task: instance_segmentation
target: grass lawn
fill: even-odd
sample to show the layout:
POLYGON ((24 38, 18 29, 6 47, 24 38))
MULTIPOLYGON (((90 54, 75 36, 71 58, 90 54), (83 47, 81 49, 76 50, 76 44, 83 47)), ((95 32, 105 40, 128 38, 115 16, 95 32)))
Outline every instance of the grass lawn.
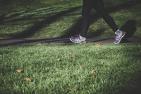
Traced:
POLYGON ((130 83, 131 79, 133 82, 138 76, 141 71, 141 58, 140 60, 141 52, 141 45, 123 44, 118 46, 112 45, 97 45, 89 43, 91 44, 75 45, 59 45, 53 44, 49 46, 44 45, 24 46, 21 47, 17 46, 10 47, 0 48, 0 84, 1 82, 0 90, 1 94, 22 94, 20 93, 29 94, 47 94, 45 93, 52 94, 106 94, 123 94, 124 89, 128 87, 134 88, 135 87, 134 83, 130 83))
MULTIPOLYGON (((120 45, 106 44, 103 45, 95 43, 90 43, 78 45, 60 44, 54 44, 34 43, 36 44, 19 45, 3 47, 0 47, 0 94, 141 94, 140 82, 141 64, 141 44, 129 43, 124 43, 120 45)), ((5 0, 7 1, 1 0, 6 5, 0 4, 0 39, 5 39, 10 37, 29 38, 35 39, 59 37, 68 33, 68 29, 74 24, 81 15, 81 0, 39 0, 29 0, 28 4, 25 0, 18 1, 20 0, 5 0)), ((126 21, 131 19, 136 21, 136 25, 137 29, 134 36, 141 38, 141 11, 140 13, 141 4, 138 4, 131 7, 120 9, 114 10, 110 12, 113 17, 118 25, 122 26, 126 21)), ((95 21, 94 21, 89 30, 88 37, 94 37, 97 31, 101 32, 103 33, 96 36, 101 37, 109 37, 114 35, 112 31, 103 20, 99 18, 95 21)), ((106 2, 106 7, 117 6, 129 0, 110 0, 106 2)))

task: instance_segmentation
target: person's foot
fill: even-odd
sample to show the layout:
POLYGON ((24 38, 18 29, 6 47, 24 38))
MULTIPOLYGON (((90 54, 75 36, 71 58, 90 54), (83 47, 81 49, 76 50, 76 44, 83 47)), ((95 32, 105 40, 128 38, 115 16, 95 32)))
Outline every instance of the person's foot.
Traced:
POLYGON ((125 35, 126 33, 118 29, 115 33, 115 39, 114 44, 119 44, 125 35))
POLYGON ((74 43, 79 43, 86 42, 86 38, 80 35, 75 35, 77 36, 72 36, 70 37, 70 41, 74 43))

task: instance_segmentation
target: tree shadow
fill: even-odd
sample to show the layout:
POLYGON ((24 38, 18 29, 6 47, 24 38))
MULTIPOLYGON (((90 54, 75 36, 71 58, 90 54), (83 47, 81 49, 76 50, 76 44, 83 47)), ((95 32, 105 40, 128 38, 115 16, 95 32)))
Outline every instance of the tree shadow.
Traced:
POLYGON ((9 35, 9 39, 22 38, 26 38, 31 36, 37 32, 39 32, 39 30, 48 25, 59 19, 61 17, 68 13, 75 11, 79 9, 80 9, 79 5, 78 7, 76 7, 63 11, 57 13, 53 15, 47 17, 43 20, 41 21, 37 21, 37 22, 33 24, 34 25, 21 32, 15 33, 16 34, 11 34, 9 35))
MULTIPOLYGON (((71 27, 64 31, 66 33, 61 36, 65 37, 71 37, 69 36, 76 35, 74 34, 80 30, 80 28, 82 21, 82 17, 79 17, 77 21, 76 19, 76 21, 71 27)), ((90 25, 91 24, 97 21, 99 17, 96 13, 95 15, 91 15, 90 19, 91 17, 90 21, 90 25)))
POLYGON ((129 81, 129 85, 125 88, 124 89, 122 92, 124 92, 120 94, 141 94, 141 70, 139 75, 138 73, 137 76, 135 80, 129 81))
MULTIPOLYGON (((139 69, 134 73, 136 74, 130 75, 128 76, 132 76, 132 79, 129 81, 128 82, 126 86, 126 87, 121 90, 121 94, 141 94, 141 70, 139 69)), ((137 46, 136 49, 130 49, 130 50, 125 52, 125 56, 122 58, 128 58, 130 62, 131 60, 132 62, 133 63, 130 63, 134 65, 134 63, 137 68, 140 68, 138 67, 137 66, 136 64, 140 65, 141 61, 141 57, 140 59, 141 55, 140 49, 141 50, 139 46, 137 46), (136 61, 133 62, 134 59, 136 61)), ((129 49, 126 47, 124 47, 124 49, 129 49)))
POLYGON ((24 39, 26 38, 22 39, 1 39, 0 42, 0 47, 10 46, 15 45, 25 44, 34 43, 43 43, 41 44, 47 43, 45 44, 54 43, 70 43, 69 38, 57 37, 55 38, 51 38, 37 39, 24 39))
POLYGON ((5 16, 6 15, 2 14, 0 16, 0 25, 4 23, 5 16))
MULTIPOLYGON (((34 14, 33 16, 33 14, 29 14, 28 16, 23 16, 21 17, 19 16, 25 13, 29 13, 29 11, 25 10, 22 11, 20 11, 12 13, 7 14, 5 13, 0 15, 0 25, 6 24, 9 23, 13 23, 17 21, 21 21, 26 20, 33 19, 34 14)), ((40 19, 40 17, 36 18, 38 17, 34 17, 34 21, 36 19, 40 19)))
MULTIPOLYGON (((7 78, 5 77, 9 78, 9 74, 13 74, 13 72, 15 72, 17 66, 13 66, 9 65, 0 64, 0 74, 2 77, 1 78, 1 82, 0 80, 1 85, 0 88, 1 86, 0 93, 3 94, 10 94, 12 92, 15 94, 20 94, 22 94, 17 92, 17 93, 15 92, 17 91, 9 89, 12 87, 13 88, 12 86, 14 83, 13 79, 12 81, 11 79, 10 82, 8 78, 8 84, 12 85, 10 86, 9 87, 7 86, 6 88, 7 83, 6 85, 4 80, 7 78), (3 87, 3 88, 2 89, 2 87, 3 87)), ((10 52, 5 51, 3 52, 7 54, 12 52, 8 51, 10 52)))
POLYGON ((96 37, 102 34, 103 34, 106 29, 107 28, 102 28, 98 29, 94 32, 90 30, 87 34, 87 37, 90 38, 96 37))

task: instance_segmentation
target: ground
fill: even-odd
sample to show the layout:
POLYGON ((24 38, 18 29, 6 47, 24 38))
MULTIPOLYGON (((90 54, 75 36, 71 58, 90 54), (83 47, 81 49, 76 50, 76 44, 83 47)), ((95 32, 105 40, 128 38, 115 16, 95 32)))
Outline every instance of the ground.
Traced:
POLYGON ((141 2, 138 0, 134 1, 124 0, 117 0, 119 1, 111 0, 107 1, 105 0, 105 4, 107 9, 113 17, 118 25, 124 30, 130 34, 126 37, 129 39, 118 45, 114 45, 113 42, 114 33, 112 31, 103 20, 94 13, 92 20, 92 24, 89 30, 87 37, 88 38, 87 43, 77 45, 69 42, 69 37, 77 27, 79 24, 79 20, 81 16, 81 0, 50 0, 52 1, 44 0, 29 0, 28 2, 16 0, 12 1, 8 0, 1 0, 4 4, 0 3, 1 7, 0 14, 0 78, 0 94, 29 94, 33 93, 38 94, 106 94, 141 94, 140 82, 141 80, 141 67, 141 43, 140 45, 141 38, 141 19, 140 14, 141 2))

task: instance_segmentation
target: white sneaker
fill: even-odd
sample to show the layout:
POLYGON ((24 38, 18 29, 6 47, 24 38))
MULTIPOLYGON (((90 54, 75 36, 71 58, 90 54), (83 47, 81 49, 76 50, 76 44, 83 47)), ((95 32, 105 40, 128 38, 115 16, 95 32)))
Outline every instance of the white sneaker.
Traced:
POLYGON ((119 44, 123 38, 126 34, 126 33, 118 29, 115 33, 115 39, 114 44, 119 44))
POLYGON ((86 38, 80 35, 76 35, 78 36, 74 36, 70 37, 70 41, 74 43, 79 43, 86 42, 86 38))

